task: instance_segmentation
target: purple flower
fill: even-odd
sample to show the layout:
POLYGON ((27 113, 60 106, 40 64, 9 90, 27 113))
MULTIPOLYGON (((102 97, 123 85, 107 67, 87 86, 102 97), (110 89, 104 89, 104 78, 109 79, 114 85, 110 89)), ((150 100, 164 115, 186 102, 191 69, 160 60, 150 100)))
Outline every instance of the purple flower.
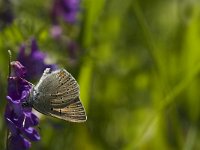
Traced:
POLYGON ((22 45, 20 48, 19 55, 18 53, 18 58, 17 60, 23 65, 27 68, 27 73, 25 77, 25 79, 29 80, 34 79, 38 79, 42 74, 46 67, 47 68, 52 68, 50 69, 55 70, 57 68, 56 65, 52 64, 46 64, 45 61, 46 55, 39 50, 37 43, 35 39, 32 39, 31 44, 31 52, 27 55, 25 52, 25 45, 22 45))
POLYGON ((79 10, 80 1, 78 0, 54 0, 54 3, 51 14, 52 20, 54 24, 58 24, 59 17, 60 17, 65 21, 69 23, 75 23, 75 22, 77 18, 77 13, 79 10))
POLYGON ((8 141, 8 148, 9 150, 13 150, 17 149, 24 150, 29 149, 31 145, 30 141, 36 141, 40 140, 40 137, 38 133, 33 127, 34 126, 35 126, 39 123, 39 119, 32 113, 32 108, 28 108, 22 107, 22 104, 26 99, 29 95, 32 85, 21 77, 24 77, 26 72, 25 67, 18 62, 19 61, 13 61, 15 62, 11 62, 12 71, 11 75, 8 79, 8 90, 7 101, 8 101, 5 112, 5 118, 10 134, 8 141))
POLYGON ((59 39, 61 36, 62 32, 62 28, 58 25, 53 25, 50 32, 51 32, 52 37, 56 39, 59 39))

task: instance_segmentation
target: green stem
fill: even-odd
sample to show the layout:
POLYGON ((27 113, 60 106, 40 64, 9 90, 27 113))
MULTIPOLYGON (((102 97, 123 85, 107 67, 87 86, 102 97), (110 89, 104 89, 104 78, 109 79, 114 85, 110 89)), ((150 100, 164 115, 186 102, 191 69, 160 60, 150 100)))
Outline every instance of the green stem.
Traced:
MULTIPOLYGON (((9 68, 8 73, 8 78, 7 79, 9 83, 9 79, 11 75, 11 55, 12 57, 11 52, 12 51, 8 50, 9 58, 8 64, 9 62, 8 66, 8 70, 9 68)), ((9 133, 10 133, 8 128, 7 127, 6 140, 6 150, 8 150, 8 145, 9 133)))
POLYGON ((8 61, 9 65, 8 68, 9 66, 8 78, 8 80, 11 74, 11 57, 12 55, 10 50, 8 50, 9 58, 9 63, 8 61))
POLYGON ((8 127, 7 129, 6 142, 6 150, 8 150, 8 144, 9 132, 8 127))

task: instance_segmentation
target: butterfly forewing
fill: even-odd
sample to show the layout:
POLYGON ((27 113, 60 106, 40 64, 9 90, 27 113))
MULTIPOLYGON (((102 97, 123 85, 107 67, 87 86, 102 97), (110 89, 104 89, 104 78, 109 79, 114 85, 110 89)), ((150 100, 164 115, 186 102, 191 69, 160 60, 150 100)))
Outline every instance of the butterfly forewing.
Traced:
POLYGON ((36 99, 33 104, 33 107, 40 112, 44 114, 50 115, 54 117, 69 121, 76 122, 82 122, 86 120, 86 116, 85 111, 82 104, 81 103, 79 97, 79 88, 78 84, 71 74, 66 71, 66 70, 62 69, 58 70, 51 73, 45 72, 41 78, 39 82, 35 87, 35 91, 37 91, 37 94, 36 99))

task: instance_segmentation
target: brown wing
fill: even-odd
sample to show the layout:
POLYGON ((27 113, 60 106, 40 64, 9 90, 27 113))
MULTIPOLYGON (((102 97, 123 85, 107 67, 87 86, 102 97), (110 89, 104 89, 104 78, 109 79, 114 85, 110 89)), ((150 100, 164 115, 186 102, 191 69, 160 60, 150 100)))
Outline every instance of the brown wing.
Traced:
POLYGON ((66 107, 62 108, 53 108, 53 106, 49 112, 50 115, 54 117, 68 121, 75 122, 83 122, 87 120, 86 114, 83 106, 82 103, 81 103, 79 98, 78 97, 74 99, 69 101, 68 105, 66 107))
POLYGON ((57 118, 69 121, 76 122, 82 122, 86 121, 86 114, 83 106, 79 98, 79 85, 70 73, 63 69, 52 72, 52 73, 45 76, 41 82, 37 85, 37 89, 39 93, 40 97, 38 98, 37 103, 34 104, 34 108, 40 112, 57 118))

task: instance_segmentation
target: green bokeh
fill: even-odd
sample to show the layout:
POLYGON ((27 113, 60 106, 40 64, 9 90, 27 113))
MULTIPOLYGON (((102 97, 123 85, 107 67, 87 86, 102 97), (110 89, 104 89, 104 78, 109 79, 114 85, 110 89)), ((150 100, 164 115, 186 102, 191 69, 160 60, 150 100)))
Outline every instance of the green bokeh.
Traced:
MULTIPOLYGON (((76 63, 71 63, 65 42, 56 40, 51 37, 50 32, 51 24, 49 16, 49 10, 52 4, 52 0, 36 0, 32 1, 28 0, 12 1, 13 7, 16 19, 13 24, 0 31, 0 111, 2 115, 0 117, 0 136, 5 138, 6 130, 3 115, 6 102, 6 89, 7 85, 6 81, 8 69, 8 57, 7 50, 11 48, 13 55, 13 60, 15 59, 21 43, 29 44, 30 37, 36 38, 42 51, 46 52, 49 56, 50 62, 53 62, 66 69, 77 79, 80 86, 80 96, 87 113, 88 118, 87 122, 79 124, 66 122, 56 119, 50 117, 42 116, 38 130, 41 135, 41 141, 32 143, 32 149, 51 150, 108 150, 112 149, 133 150, 176 150, 180 149, 189 150, 200 150, 200 136, 199 132, 200 122, 200 47, 200 2, 197 0, 167 0, 169 1, 157 0, 152 1, 144 0, 127 0, 123 1, 119 0, 82 0, 81 7, 79 14, 79 21, 73 26, 62 23, 65 35, 76 41, 79 45, 79 52, 76 59, 76 63)), ((4 147, 5 140, 0 140, 0 149, 4 147)))

